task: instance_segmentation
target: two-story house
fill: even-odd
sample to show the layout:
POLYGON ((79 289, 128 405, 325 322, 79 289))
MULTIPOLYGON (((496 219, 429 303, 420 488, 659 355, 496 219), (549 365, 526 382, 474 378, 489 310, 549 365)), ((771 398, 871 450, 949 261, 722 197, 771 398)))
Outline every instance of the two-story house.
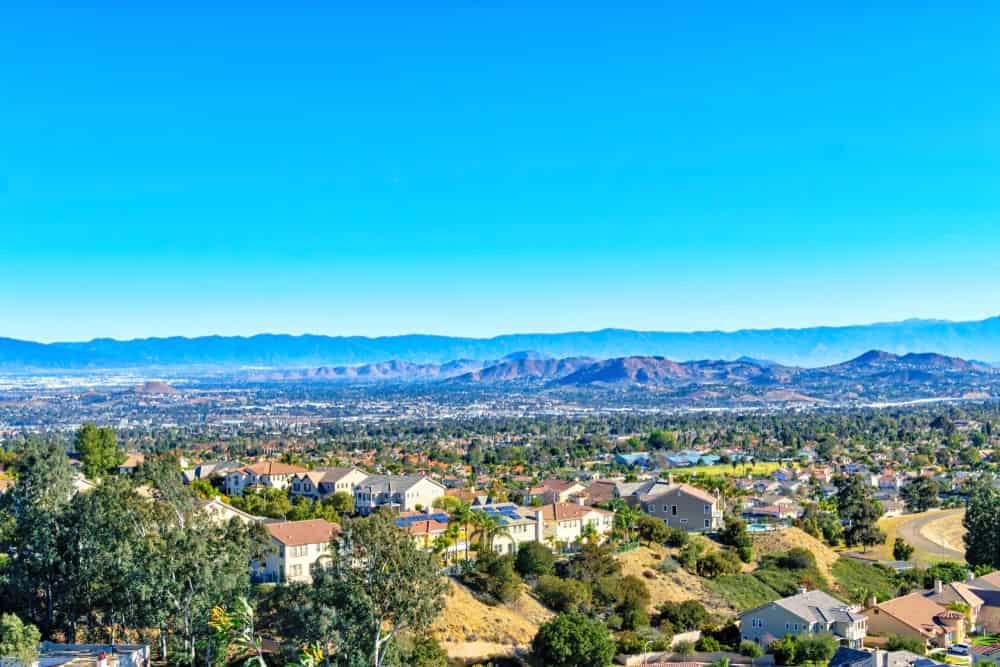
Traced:
POLYGON ((331 540, 339 530, 339 526, 323 519, 309 519, 311 520, 278 522, 263 524, 271 537, 271 547, 263 561, 254 561, 251 565, 251 578, 257 582, 289 583, 293 582, 312 583, 311 567, 330 558, 331 540))
POLYGON ((228 473, 225 478, 225 494, 231 496, 242 495, 246 488, 257 486, 285 489, 295 475, 306 472, 305 468, 299 466, 270 461, 266 461, 243 466, 228 473))
POLYGON ((541 533, 540 541, 565 546, 579 542, 589 531, 591 525, 599 541, 603 542, 612 531, 614 524, 614 513, 612 512, 574 503, 554 503, 536 507, 524 507, 519 509, 519 515, 533 518, 539 525, 534 535, 541 533))
POLYGON ((860 648, 867 633, 867 620, 865 616, 854 611, 846 604, 824 592, 816 590, 810 591, 802 589, 798 594, 777 600, 744 612, 740 617, 740 633, 743 640, 752 641, 764 647, 789 634, 818 633, 830 633, 839 639, 842 645, 852 648, 860 648))
POLYGON ((575 480, 548 479, 541 482, 527 491, 524 498, 525 503, 543 504, 552 503, 568 502, 573 495, 584 493, 586 489, 585 485, 575 480))
POLYGON ((952 644, 964 641, 967 627, 965 614, 957 611, 953 611, 925 596, 925 591, 918 591, 878 604, 871 605, 861 612, 867 619, 870 633, 886 636, 897 635, 919 639, 927 646, 946 648, 952 644))
POLYGON ((639 497, 639 506, 647 513, 664 521, 668 526, 693 531, 707 531, 721 529, 723 513, 719 498, 699 488, 686 484, 676 484, 654 495, 644 495, 639 497))
POLYGON ((389 506, 402 512, 406 512, 431 508, 435 500, 444 495, 445 487, 438 482, 425 476, 413 475, 374 475, 366 477, 354 487, 355 511, 365 516, 381 506, 389 506))
POLYGON ((353 496, 355 487, 367 478, 368 474, 357 468, 333 467, 335 468, 320 468, 297 474, 292 479, 289 492, 293 496, 303 496, 315 499, 321 499, 334 493, 341 492, 347 493, 353 496))

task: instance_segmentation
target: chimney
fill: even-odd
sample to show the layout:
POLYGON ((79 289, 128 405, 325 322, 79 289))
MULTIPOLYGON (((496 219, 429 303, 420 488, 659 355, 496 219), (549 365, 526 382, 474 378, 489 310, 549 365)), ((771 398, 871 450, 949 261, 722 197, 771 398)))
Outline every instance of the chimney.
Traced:
POLYGON ((877 598, 875 594, 871 594, 866 601, 866 608, 874 608, 877 604, 877 598))
POLYGON ((934 589, 936 594, 941 594, 943 591, 943 582, 939 579, 934 581, 934 589))

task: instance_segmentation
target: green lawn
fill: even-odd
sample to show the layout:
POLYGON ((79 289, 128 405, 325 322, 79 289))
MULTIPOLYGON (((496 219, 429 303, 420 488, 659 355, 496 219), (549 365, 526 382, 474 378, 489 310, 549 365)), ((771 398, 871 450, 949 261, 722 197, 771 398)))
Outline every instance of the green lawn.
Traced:
POLYGON ((724 575, 714 580, 705 580, 706 586, 738 610, 744 611, 777 599, 781 597, 777 591, 763 583, 756 577, 751 574, 724 575))

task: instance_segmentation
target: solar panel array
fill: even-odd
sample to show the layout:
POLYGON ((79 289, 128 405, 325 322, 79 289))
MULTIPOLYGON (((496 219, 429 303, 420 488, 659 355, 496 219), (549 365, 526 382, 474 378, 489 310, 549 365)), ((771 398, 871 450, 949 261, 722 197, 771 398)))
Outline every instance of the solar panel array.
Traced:
POLYGON ((437 512, 432 514, 420 514, 413 516, 401 517, 397 517, 396 522, 397 527, 403 528, 412 526, 414 523, 422 521, 433 520, 443 523, 448 523, 449 519, 448 514, 441 512, 437 512))
POLYGON ((501 525, 506 525, 511 521, 518 521, 524 518, 517 511, 517 505, 506 505, 486 506, 481 509, 491 516, 499 518, 501 525))

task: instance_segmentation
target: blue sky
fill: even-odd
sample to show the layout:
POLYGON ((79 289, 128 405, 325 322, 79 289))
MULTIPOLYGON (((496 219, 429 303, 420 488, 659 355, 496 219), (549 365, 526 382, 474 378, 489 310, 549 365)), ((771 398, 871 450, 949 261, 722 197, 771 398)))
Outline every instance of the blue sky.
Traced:
POLYGON ((66 9, 44 1, 6 10, 0 31, 0 335, 41 340, 273 332, 381 335, 408 332, 468 335, 622 327, 673 330, 841 324, 921 317, 972 319, 1000 313, 1000 59, 998 3, 878 3, 830 3, 831 9, 804 9, 801 3, 683 3, 646 9, 524 3, 415 9, 411 6, 241 8, 223 7, 66 9))

